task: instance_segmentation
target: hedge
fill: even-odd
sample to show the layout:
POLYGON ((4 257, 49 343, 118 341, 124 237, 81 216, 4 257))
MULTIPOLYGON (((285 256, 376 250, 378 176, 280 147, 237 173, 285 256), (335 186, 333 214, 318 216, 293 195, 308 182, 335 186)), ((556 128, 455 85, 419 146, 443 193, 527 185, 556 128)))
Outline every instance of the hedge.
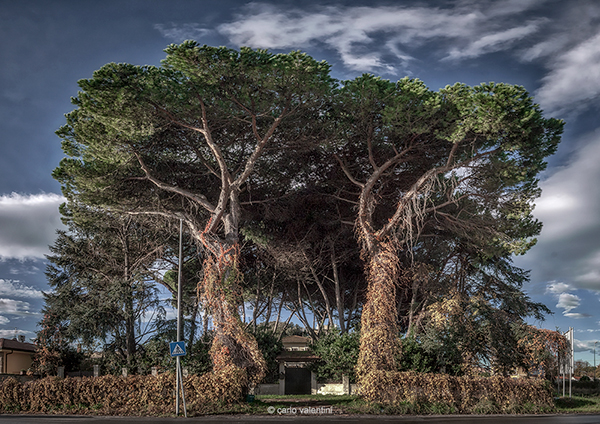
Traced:
POLYGON ((463 376, 457 377, 444 374, 427 374, 423 373, 374 371, 367 375, 361 383, 360 393, 366 400, 391 407, 411 405, 411 412, 425 411, 435 406, 449 413, 508 413, 531 412, 547 412, 554 409, 552 387, 549 381, 530 379, 516 379, 498 376, 488 377, 463 376))
MULTIPOLYGON (((0 412, 19 412, 36 413, 61 412, 94 413, 108 415, 159 415, 172 414, 174 410, 175 388, 175 375, 170 373, 157 376, 131 376, 125 377, 113 376, 70 378, 47 377, 42 379, 21 383, 13 378, 5 379, 0 386, 0 412)), ((246 386, 246 372, 232 365, 218 373, 208 373, 198 376, 191 376, 184 378, 184 383, 187 411, 192 415, 207 414, 225 405, 239 402, 243 397, 246 386)))

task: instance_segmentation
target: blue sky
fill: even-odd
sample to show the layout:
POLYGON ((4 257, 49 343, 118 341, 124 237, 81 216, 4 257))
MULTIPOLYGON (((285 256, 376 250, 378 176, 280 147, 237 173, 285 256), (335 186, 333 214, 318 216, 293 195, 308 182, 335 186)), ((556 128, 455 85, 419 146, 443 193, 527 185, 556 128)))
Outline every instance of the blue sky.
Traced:
POLYGON ((65 123, 64 114, 73 109, 69 98, 77 94, 77 80, 90 77, 94 70, 109 62, 159 65, 165 46, 191 38, 208 45, 247 46, 278 51, 302 50, 333 65, 333 76, 344 80, 368 72, 393 80, 408 76, 419 78, 434 90, 459 81, 470 85, 491 81, 524 85, 547 115, 567 120, 562 144, 541 179, 542 194, 534 214, 545 223, 538 244, 524 256, 515 259, 517 264, 531 271, 531 282, 524 288, 534 300, 543 302, 555 312, 539 325, 550 329, 575 327, 576 359, 593 360, 591 348, 600 337, 600 186, 600 3, 592 0, 321 1, 220 1, 186 0, 24 1, 0 0, 0 337, 12 337, 16 332, 33 338, 42 302, 41 291, 48 289, 44 275, 44 256, 60 223, 57 207, 61 203, 60 188, 50 175, 63 156, 54 131, 65 123))

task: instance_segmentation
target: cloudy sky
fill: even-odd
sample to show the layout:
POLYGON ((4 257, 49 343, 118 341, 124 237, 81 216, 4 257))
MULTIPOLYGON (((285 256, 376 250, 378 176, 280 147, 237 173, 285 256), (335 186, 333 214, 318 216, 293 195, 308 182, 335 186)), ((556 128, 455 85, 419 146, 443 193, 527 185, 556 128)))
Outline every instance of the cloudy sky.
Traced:
POLYGON ((545 224, 538 243, 527 255, 515 259, 518 265, 531 270, 531 281, 525 288, 532 298, 549 306, 555 312, 539 325, 553 329, 575 327, 578 359, 593 361, 590 346, 600 338, 600 122, 600 3, 593 0, 318 1, 275 1, 105 0, 101 2, 80 0, 26 1, 0 0, 0 337, 12 337, 16 332, 33 338, 43 301, 41 292, 48 289, 44 275, 44 256, 60 223, 57 207, 61 202, 60 188, 50 175, 62 157, 59 140, 53 132, 65 123, 64 114, 71 110, 70 97, 77 94, 77 80, 90 77, 94 70, 109 62, 159 65, 165 46, 191 38, 208 45, 247 46, 285 52, 299 49, 333 65, 333 76, 344 80, 368 72, 393 80, 409 75, 421 79, 433 90, 458 81, 471 85, 491 81, 524 85, 549 116, 565 119, 568 124, 560 147, 542 178, 543 193, 534 212, 545 224))

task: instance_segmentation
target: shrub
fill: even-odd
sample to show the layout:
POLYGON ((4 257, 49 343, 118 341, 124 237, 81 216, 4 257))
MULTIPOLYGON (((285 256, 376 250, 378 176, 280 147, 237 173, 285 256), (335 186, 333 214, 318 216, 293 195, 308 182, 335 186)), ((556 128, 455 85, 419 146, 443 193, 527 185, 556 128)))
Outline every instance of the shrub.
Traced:
POLYGON ((445 374, 421 374, 413 372, 389 372, 377 370, 367 374, 361 386, 361 394, 366 400, 392 406, 407 403, 413 405, 413 409, 424 411, 435 405, 438 410, 442 404, 461 413, 494 413, 537 412, 553 410, 552 386, 546 380, 518 379, 496 376, 492 377, 452 376, 445 374))
MULTIPOLYGON (((157 376, 137 376, 121 377, 109 375, 100 377, 67 378, 49 377, 21 384, 12 378, 5 380, 0 387, 0 412, 45 412, 69 410, 69 412, 92 412, 110 415, 168 414, 173 412, 175 388, 175 375, 170 373, 157 376)), ((242 401, 247 383, 246 371, 231 365, 217 373, 207 373, 203 375, 184 378, 187 409, 191 415, 205 414, 213 411, 223 404, 231 404, 242 401)))
POLYGON ((259 327, 253 334, 257 342, 259 349, 262 353, 266 362, 267 368, 266 375, 262 382, 265 383, 277 383, 279 378, 279 363, 276 358, 283 350, 284 348, 283 344, 279 337, 275 336, 270 330, 259 327))
POLYGON ((360 334, 356 331, 349 333, 340 334, 336 331, 332 331, 319 338, 311 347, 312 351, 319 356, 320 360, 311 365, 310 369, 316 373, 318 381, 342 382, 342 374, 348 375, 351 382, 355 382, 355 368, 358 360, 360 341, 360 334))

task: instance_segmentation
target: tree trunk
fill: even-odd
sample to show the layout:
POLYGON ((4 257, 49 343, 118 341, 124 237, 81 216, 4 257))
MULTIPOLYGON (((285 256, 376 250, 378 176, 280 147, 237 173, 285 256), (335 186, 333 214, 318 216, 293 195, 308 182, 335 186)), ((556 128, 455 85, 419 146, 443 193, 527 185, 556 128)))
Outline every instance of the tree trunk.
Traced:
POLYGON ((357 308, 358 302, 358 297, 359 287, 357 284, 354 288, 353 292, 353 298, 352 305, 349 310, 347 319, 346 323, 346 327, 347 329, 351 328, 352 324, 352 321, 357 308))
POLYGON ((257 383, 265 376, 266 364, 255 339, 246 333, 239 315, 240 290, 239 283, 238 254, 239 245, 235 244, 231 245, 226 243, 208 242, 207 238, 203 238, 208 255, 204 265, 203 295, 205 307, 209 309, 212 316, 215 333, 211 354, 214 370, 217 371, 231 364, 246 369, 251 383, 257 383))
POLYGON ((273 333, 271 334, 275 335, 278 330, 279 325, 281 316, 282 309, 284 305, 287 292, 285 290, 282 294, 281 300, 278 309, 278 311, 275 323, 273 327, 273 333))
POLYGON ((312 276, 317 285, 324 300, 325 304, 325 312, 329 323, 330 328, 334 323, 332 316, 332 309, 330 304, 329 299, 322 283, 313 265, 309 260, 306 254, 304 255, 307 259, 312 276))
POLYGON ((396 369, 396 356, 399 352, 396 301, 396 283, 398 275, 398 261, 395 248, 390 242, 378 242, 367 252, 368 262, 367 276, 368 284, 367 299, 362 311, 361 325, 360 352, 357 367, 359 381, 365 378, 372 372, 378 370, 391 371, 396 369))
POLYGON ((273 274, 273 279, 269 293, 267 304, 266 312, 265 321, 264 321, 268 329, 268 327, 270 322, 270 318, 272 313, 273 299, 273 295, 275 283, 275 271, 273 274))
POLYGON ((257 323, 259 311, 259 307, 260 305, 259 301, 261 294, 261 290, 260 279, 258 279, 256 292, 256 296, 254 308, 253 313, 253 332, 256 333, 257 327, 257 323))
POLYGON ((130 280, 129 247, 127 236, 127 228, 125 228, 122 238, 122 242, 124 257, 123 282, 126 295, 124 300, 125 326, 125 337, 127 361, 128 366, 132 367, 134 363, 136 351, 135 328, 135 315, 133 303, 133 296, 134 298, 132 283, 130 280))
POLYGON ((192 314, 190 320, 190 332, 188 344, 191 348, 192 347, 195 340, 195 335, 197 326, 196 321, 199 309, 199 304, 198 299, 196 299, 192 312, 192 314))
POLYGON ((333 270, 334 281, 335 287, 336 305, 338 312, 338 319, 340 327, 340 331, 342 335, 346 332, 344 314, 344 303, 343 294, 341 290, 337 262, 335 256, 335 252, 334 247, 332 242, 331 259, 331 263, 333 270))

